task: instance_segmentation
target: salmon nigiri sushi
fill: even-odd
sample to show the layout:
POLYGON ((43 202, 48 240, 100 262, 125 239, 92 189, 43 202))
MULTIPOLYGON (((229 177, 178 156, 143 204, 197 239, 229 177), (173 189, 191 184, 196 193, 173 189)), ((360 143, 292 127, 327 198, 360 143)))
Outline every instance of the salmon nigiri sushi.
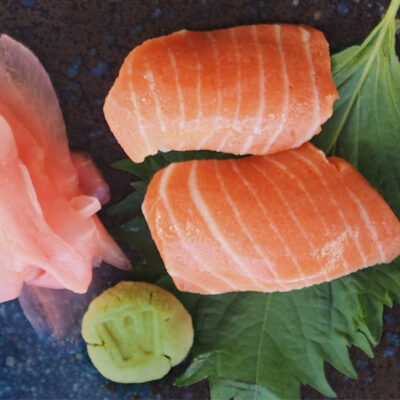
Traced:
POLYGON ((249 154, 264 155, 300 146, 319 132, 322 124, 331 116, 334 102, 338 95, 331 73, 328 44, 322 32, 310 27, 281 24, 269 25, 265 24, 231 28, 206 32, 179 31, 170 35, 146 41, 130 53, 124 62, 118 76, 105 101, 104 114, 113 133, 130 158, 135 162, 142 162, 146 156, 154 154, 159 150, 213 150, 236 154, 249 154))
POLYGON ((27 48, 3 34, 0 38, 0 236, 0 253, 2 257, 0 268, 0 302, 11 300, 19 296, 24 284, 41 288, 66 289, 78 293, 86 292, 92 280, 92 267, 103 260, 123 269, 129 266, 129 262, 115 242, 108 234, 96 214, 108 197, 108 188, 100 173, 89 158, 80 154, 70 156, 65 127, 55 92, 48 76, 37 58, 27 48))
POLYGON ((150 182, 143 205, 143 211, 152 235, 169 273, 180 290, 205 294, 213 294, 234 291, 287 291, 325 282, 375 264, 390 262, 400 254, 400 223, 385 201, 354 167, 344 160, 336 157, 327 157, 309 142, 298 148, 266 156, 254 156, 231 160, 206 160, 175 163, 158 172, 150 182))

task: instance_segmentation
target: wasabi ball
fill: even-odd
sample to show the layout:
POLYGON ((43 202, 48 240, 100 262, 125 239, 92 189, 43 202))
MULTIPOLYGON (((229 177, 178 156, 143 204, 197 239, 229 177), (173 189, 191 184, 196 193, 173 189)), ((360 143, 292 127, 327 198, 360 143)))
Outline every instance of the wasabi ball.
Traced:
POLYGON ((194 334, 190 315, 179 301, 169 292, 152 284, 141 282, 121 282, 115 286, 107 290, 91 302, 82 322, 82 335, 87 344, 88 354, 93 364, 103 376, 113 381, 123 383, 140 383, 159 379, 166 375, 172 367, 183 361, 192 346, 194 334))

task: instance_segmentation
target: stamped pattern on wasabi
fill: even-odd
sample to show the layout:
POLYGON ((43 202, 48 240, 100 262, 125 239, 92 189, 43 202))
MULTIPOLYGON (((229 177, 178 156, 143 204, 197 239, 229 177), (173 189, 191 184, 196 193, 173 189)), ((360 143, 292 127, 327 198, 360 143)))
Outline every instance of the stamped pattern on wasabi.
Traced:
POLYGON ((92 302, 83 319, 82 326, 82 334, 86 342, 89 356, 93 363, 101 374, 114 381, 125 383, 139 383, 159 379, 168 373, 171 368, 184 360, 193 343, 193 330, 191 317, 179 301, 170 293, 152 284, 141 282, 121 282, 114 287, 105 291, 92 302))

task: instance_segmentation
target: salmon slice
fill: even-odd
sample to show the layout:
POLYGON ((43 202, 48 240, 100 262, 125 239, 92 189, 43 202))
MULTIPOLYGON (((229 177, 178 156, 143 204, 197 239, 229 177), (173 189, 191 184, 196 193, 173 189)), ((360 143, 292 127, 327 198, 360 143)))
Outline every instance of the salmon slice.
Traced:
POLYGON ((129 263, 125 256, 103 227, 96 214, 109 196, 108 188, 100 173, 89 158, 80 154, 70 156, 65 127, 58 101, 50 80, 37 58, 27 48, 3 34, 0 38, 0 248, 2 259, 0 270, 0 303, 18 297, 24 284, 34 285, 40 288, 67 289, 77 293, 86 293, 92 278, 92 267, 104 261, 121 268, 127 268, 129 263))
POLYGON ((154 154, 159 150, 213 150, 236 154, 249 154, 264 155, 300 146, 319 132, 322 124, 331 116, 333 103, 338 96, 331 74, 328 44, 322 32, 310 27, 281 24, 243 26, 206 32, 179 31, 170 35, 145 41, 128 55, 122 66, 118 76, 105 101, 104 114, 113 133, 130 158, 135 162, 142 162, 146 156, 154 154))
POLYGON ((175 163, 158 172, 150 182, 142 208, 153 238, 169 273, 180 290, 205 294, 214 294, 235 291, 287 291, 325 282, 375 264, 390 262, 400 254, 400 223, 382 197, 369 184, 354 167, 342 159, 334 157, 328 158, 309 142, 300 147, 275 154, 230 160, 206 160, 175 163))

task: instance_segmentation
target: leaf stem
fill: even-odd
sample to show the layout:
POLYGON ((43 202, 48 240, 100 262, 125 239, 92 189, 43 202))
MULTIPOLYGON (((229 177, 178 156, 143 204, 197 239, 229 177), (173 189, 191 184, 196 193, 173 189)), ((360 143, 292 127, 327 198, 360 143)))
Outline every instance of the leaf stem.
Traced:
POLYGON ((392 0, 390 3, 385 16, 384 19, 386 18, 390 19, 395 18, 398 10, 400 6, 400 0, 392 0))

